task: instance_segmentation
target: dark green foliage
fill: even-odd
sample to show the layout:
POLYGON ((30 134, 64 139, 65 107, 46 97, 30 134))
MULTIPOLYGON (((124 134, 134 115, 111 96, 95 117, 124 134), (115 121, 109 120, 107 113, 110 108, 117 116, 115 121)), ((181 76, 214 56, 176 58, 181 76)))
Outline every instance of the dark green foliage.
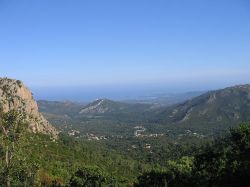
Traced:
POLYGON ((195 156, 193 162, 183 162, 179 163, 174 162, 166 167, 164 171, 159 172, 154 171, 148 172, 138 178, 139 183, 134 186, 159 186, 182 187, 186 186, 201 187, 246 187, 250 186, 249 177, 250 179, 250 124, 242 124, 237 128, 231 130, 229 135, 225 138, 219 139, 212 144, 208 145, 195 156))
MULTIPOLYGON (((242 186, 248 186, 249 170, 249 152, 250 130, 249 125, 241 125, 239 128, 231 130, 231 133, 226 138, 220 139, 211 144, 209 144, 194 157, 184 157, 174 160, 167 160, 163 167, 155 165, 150 166, 125 157, 110 149, 101 148, 102 144, 98 145, 95 141, 87 143, 75 140, 66 136, 61 136, 59 141, 55 142, 51 141, 47 136, 39 135, 27 134, 20 139, 20 148, 16 153, 16 159, 12 161, 13 166, 9 173, 11 177, 11 184, 18 186, 26 185, 27 186, 40 186, 38 185, 50 186, 128 186, 135 181, 135 177, 141 172, 145 173, 138 177, 138 181, 134 186, 153 186, 157 187, 166 186, 174 187, 189 186, 229 186, 233 187, 239 184, 242 186)), ((152 164, 159 162, 155 160, 152 164)))
POLYGON ((70 180, 70 186, 73 187, 92 187, 109 186, 114 186, 114 182, 111 177, 110 177, 99 169, 100 168, 94 167, 81 167, 81 168, 77 170, 70 180))
POLYGON ((238 127, 239 128, 231 129, 230 133, 231 132, 230 140, 231 140, 232 151, 236 154, 240 156, 240 158, 245 159, 246 159, 250 158, 250 125, 246 124, 243 124, 238 127))
POLYGON ((0 118, 0 135, 1 141, 0 148, 1 152, 0 154, 1 158, 0 165, 1 166, 0 173, 1 171, 0 179, 0 183, 6 186, 19 186, 23 185, 28 186, 33 185, 36 173, 37 167, 30 162, 26 162, 26 156, 21 152, 22 144, 26 138, 25 136, 27 127, 27 125, 24 121, 23 117, 18 111, 12 110, 4 114, 1 111, 0 118))
MULTIPOLYGON (((36 186, 36 178, 38 167, 36 164, 30 162, 26 162, 25 157, 22 156, 22 158, 21 159, 19 154, 16 159, 13 160, 12 166, 9 173, 10 177, 11 186, 36 186)), ((3 181, 4 183, 4 179, 3 177, 3 181)), ((5 177, 5 175, 2 176, 5 177)))
POLYGON ((194 166, 194 173, 199 185, 208 186, 223 186, 234 187, 239 185, 243 187, 245 186, 249 186, 250 168, 250 124, 242 124, 238 128, 230 130, 230 135, 226 138, 216 142, 212 145, 207 147, 202 153, 197 155, 195 159, 194 166))
POLYGON ((184 157, 176 161, 168 161, 167 165, 165 169, 157 169, 144 173, 143 175, 138 177, 138 183, 135 184, 135 187, 152 187, 150 186, 159 187, 166 187, 164 186, 179 187, 184 186, 188 187, 190 183, 189 179, 191 178, 192 165, 192 161, 193 159, 189 157, 184 157))
POLYGON ((99 176, 103 180, 101 184, 111 186, 126 186, 133 183, 139 172, 150 168, 150 166, 146 164, 140 163, 135 160, 126 157, 112 150, 109 150, 93 142, 85 143, 87 142, 78 141, 69 137, 61 136, 59 140, 55 142, 51 140, 48 136, 28 133, 25 137, 24 141, 21 142, 17 160, 13 162, 13 166, 18 166, 14 171, 20 174, 12 173, 11 176, 13 175, 13 182, 15 179, 15 184, 26 184, 25 181, 30 180, 29 184, 34 183, 36 187, 40 185, 47 186, 64 186, 70 183, 70 179, 73 185, 73 181, 84 180, 77 174, 81 174, 80 171, 83 171, 84 175, 95 179, 99 176), (25 174, 26 178, 23 181, 23 177, 21 174, 25 174))
POLYGON ((168 173, 165 172, 152 170, 152 171, 144 173, 142 176, 138 177, 138 183, 137 183, 133 186, 138 187, 167 187, 168 185, 167 181, 170 177, 169 178, 168 173))
POLYGON ((249 109, 250 101, 250 85, 243 85, 241 86, 236 86, 214 91, 208 92, 192 99, 184 102, 164 109, 165 108, 160 109, 156 114, 153 121, 161 124, 165 124, 165 127, 171 127, 174 129, 188 129, 207 134, 223 133, 232 127, 236 127, 240 123, 243 121, 246 122, 250 122, 250 107, 249 109))

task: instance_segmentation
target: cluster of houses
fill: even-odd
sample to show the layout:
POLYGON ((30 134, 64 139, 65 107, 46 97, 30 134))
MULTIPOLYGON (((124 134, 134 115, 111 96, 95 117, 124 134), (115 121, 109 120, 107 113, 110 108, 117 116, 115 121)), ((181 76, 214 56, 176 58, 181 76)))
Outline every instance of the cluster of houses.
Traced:
POLYGON ((192 136, 200 138, 204 138, 205 136, 201 134, 194 132, 193 132, 190 130, 185 130, 185 133, 184 134, 180 134, 178 135, 179 137, 188 136, 192 136))
POLYGON ((79 136, 80 135, 80 131, 76 130, 73 130, 73 129, 69 131, 68 134, 70 136, 79 136))
POLYGON ((109 139, 105 136, 98 136, 91 133, 87 133, 87 135, 86 135, 88 140, 97 140, 97 141, 101 140, 105 140, 109 139))
MULTIPOLYGON (((145 149, 151 149, 152 148, 151 144, 146 144, 142 147, 145 149)), ((139 148, 135 145, 130 146, 134 149, 135 149, 139 148)))
POLYGON ((146 137, 154 137, 152 138, 164 136, 164 134, 156 134, 158 133, 152 134, 153 133, 149 134, 145 134, 144 132, 146 131, 146 128, 142 126, 137 126, 133 128, 135 129, 134 136, 139 138, 146 137))

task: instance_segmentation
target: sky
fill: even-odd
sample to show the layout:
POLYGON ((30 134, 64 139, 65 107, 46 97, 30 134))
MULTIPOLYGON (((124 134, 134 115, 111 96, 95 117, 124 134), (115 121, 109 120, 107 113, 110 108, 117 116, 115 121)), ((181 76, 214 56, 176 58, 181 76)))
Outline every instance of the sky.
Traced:
POLYGON ((41 99, 59 100, 63 99, 80 100, 94 99, 96 97, 124 98, 163 92, 178 92, 214 89, 232 85, 250 83, 250 0, 244 0, 111 0, 0 0, 0 76, 13 78, 22 80, 34 93, 36 98, 41 99))

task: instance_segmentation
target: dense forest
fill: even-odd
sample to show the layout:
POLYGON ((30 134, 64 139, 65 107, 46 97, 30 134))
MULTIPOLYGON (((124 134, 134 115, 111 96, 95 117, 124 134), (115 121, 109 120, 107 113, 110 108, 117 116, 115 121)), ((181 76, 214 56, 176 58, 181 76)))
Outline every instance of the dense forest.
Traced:
POLYGON ((209 92, 185 102, 167 108, 146 104, 130 104, 101 99, 87 105, 66 102, 66 103, 44 101, 40 104, 42 112, 49 121, 39 112, 39 108, 31 93, 21 81, 5 78, 0 81, 1 86, 0 115, 0 186, 39 186, 50 187, 54 186, 77 187, 98 187, 103 186, 154 187, 215 186, 249 186, 248 179, 250 175, 250 123, 234 123, 241 121, 249 121, 247 116, 249 103, 250 86, 233 87, 213 92, 209 92), (218 120, 210 120, 209 125, 205 122, 209 118, 218 120), (199 123, 200 128, 194 128, 199 123), (57 128, 50 124, 55 124, 57 128))
POLYGON ((179 145, 168 143, 169 153, 165 155, 164 150, 160 151, 164 156, 150 162, 146 155, 135 156, 139 154, 126 154, 121 150, 113 149, 108 143, 104 144, 96 142, 87 142, 83 140, 62 135, 56 140, 47 135, 30 133, 27 129, 25 121, 17 111, 12 110, 6 113, 1 112, 0 122, 1 128, 1 145, 0 149, 1 163, 1 176, 0 180, 3 186, 142 186, 174 186, 240 186, 249 186, 250 168, 250 124, 241 124, 238 128, 231 129, 229 133, 221 137, 192 146, 187 143, 179 145))

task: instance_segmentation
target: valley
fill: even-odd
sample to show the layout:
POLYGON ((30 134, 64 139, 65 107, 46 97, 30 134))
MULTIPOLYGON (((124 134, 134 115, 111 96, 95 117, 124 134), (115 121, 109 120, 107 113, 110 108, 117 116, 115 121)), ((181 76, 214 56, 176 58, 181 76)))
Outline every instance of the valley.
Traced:
POLYGON ((248 114, 249 112, 250 101, 249 97, 250 89, 250 85, 243 85, 207 92, 201 95, 179 103, 167 106, 152 104, 130 103, 126 103, 104 99, 97 100, 86 105, 70 102, 66 103, 60 102, 43 101, 38 101, 39 109, 49 121, 64 133, 69 133, 71 130, 80 132, 77 134, 85 135, 91 133, 100 136, 116 136, 133 137, 136 133, 136 137, 155 137, 163 135, 167 135, 171 137, 179 137, 187 132, 193 136, 206 137, 212 137, 226 132, 231 127, 233 127, 242 122, 250 121, 248 114), (146 130, 147 133, 142 133, 146 130), (135 127, 138 128, 136 132, 135 127))
POLYGON ((250 187, 250 16, 250 0, 221 0, 217 1, 205 0, 85 0, 0 0, 0 187, 250 187))
MULTIPOLYGON (((172 171, 174 176, 184 175, 190 183, 203 180, 203 176, 198 176, 199 170, 196 162, 200 162, 200 154, 211 154, 206 151, 206 146, 211 145, 210 149, 216 152, 224 149, 228 150, 232 149, 225 141, 232 141, 234 145, 233 132, 242 137, 241 133, 247 133, 249 127, 246 123, 236 128, 241 122, 250 122, 248 117, 250 98, 250 85, 235 86, 219 90, 211 91, 170 106, 152 103, 129 103, 104 99, 99 99, 91 103, 85 104, 68 101, 64 102, 43 100, 36 102, 29 91, 21 81, 4 78, 0 80, 1 101, 0 125, 3 129, 0 134, 2 139, 1 150, 1 158, 6 157, 0 163, 3 169, 7 171, 12 184, 34 186, 73 186, 79 180, 85 181, 95 177, 90 186, 99 181, 102 186, 150 186, 144 176, 155 182, 154 175, 160 177, 162 181, 158 186, 166 185, 166 181, 171 180, 178 182, 185 182, 181 180, 172 179, 169 175, 172 171), (83 172, 91 178, 85 180, 83 176, 78 176, 78 172, 83 172), (185 173, 177 169, 179 165, 186 168, 185 173), (19 180, 24 171, 28 173, 23 176, 26 182, 19 180), (196 173, 193 177, 189 176, 191 171, 196 173), (14 161, 7 155, 13 154, 14 161), (14 164, 10 166, 4 160, 5 160, 14 164), (14 139, 8 133, 14 133, 14 139), (34 178, 30 178, 30 173, 34 174, 34 178), (18 144, 9 149, 9 145, 14 145, 18 144), (231 139, 227 139, 230 132, 231 139), (219 146, 225 146, 221 150, 219 146), (9 124, 16 124, 16 126, 8 125, 9 124), (225 136, 225 140, 220 138, 225 136), (222 143, 217 145, 217 141, 222 143)), ((0 182, 6 183, 6 177, 2 176, 0 182)), ((227 157, 235 152, 229 151, 227 157)), ((193 185, 199 187, 198 183, 193 185)))

